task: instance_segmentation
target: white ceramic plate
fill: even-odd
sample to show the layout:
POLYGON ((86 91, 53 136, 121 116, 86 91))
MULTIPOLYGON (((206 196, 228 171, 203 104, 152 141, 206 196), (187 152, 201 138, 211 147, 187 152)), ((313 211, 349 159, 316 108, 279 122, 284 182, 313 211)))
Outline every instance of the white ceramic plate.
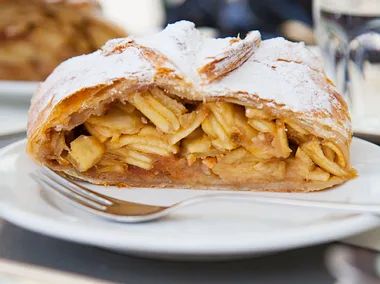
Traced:
POLYGON ((32 96, 36 90, 39 84, 39 82, 31 81, 12 81, 0 80, 0 99, 15 100, 21 100, 27 102, 29 102, 32 96))
POLYGON ((356 136, 375 143, 380 143, 380 128, 378 127, 368 127, 368 124, 364 121, 357 121, 353 123, 353 127, 354 135, 356 136))
POLYGON ((9 135, 26 131, 27 119, 27 112, 29 107, 29 103, 33 94, 36 90, 38 86, 39 82, 17 81, 8 81, 0 80, 0 136, 9 135))
MULTIPOLYGON (((156 222, 140 224, 121 224, 109 222, 89 215, 65 203, 63 199, 57 199, 38 187, 28 175, 37 167, 25 154, 25 142, 21 141, 4 148, 0 153, 0 213, 3 218, 13 223, 36 232, 63 239, 97 246, 128 253, 160 258, 195 259, 218 259, 240 257, 277 251, 340 239, 375 227, 380 224, 380 218, 368 215, 358 215, 314 209, 236 202, 213 202, 184 209, 169 218, 156 222)), ((380 202, 380 147, 358 139, 354 139, 352 150, 353 165, 359 170, 359 177, 333 190, 306 194, 262 193, 263 195, 347 202, 369 203, 380 202)), ((169 204, 187 197, 206 193, 199 190, 185 190, 123 189, 99 187, 93 189, 116 197, 134 201, 156 204, 169 204)))
POLYGON ((28 104, 23 102, 19 102, 7 101, 0 99, 0 136, 9 135, 26 131, 27 121, 28 104))

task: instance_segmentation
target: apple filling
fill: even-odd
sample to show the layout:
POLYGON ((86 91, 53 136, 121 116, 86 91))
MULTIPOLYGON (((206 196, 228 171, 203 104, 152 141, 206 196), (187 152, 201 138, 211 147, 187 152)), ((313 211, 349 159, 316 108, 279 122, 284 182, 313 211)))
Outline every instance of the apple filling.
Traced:
POLYGON ((228 102, 202 102, 192 103, 180 101, 169 96, 160 89, 156 88, 151 90, 129 95, 126 101, 111 102, 102 114, 92 115, 80 127, 80 131, 72 131, 68 133, 56 143, 63 149, 57 160, 59 164, 73 166, 79 173, 95 172, 99 175, 107 173, 125 175, 129 172, 141 173, 141 171, 158 173, 164 169, 173 175, 183 169, 187 175, 192 168, 201 169, 202 174, 220 179, 228 183, 242 183, 262 181, 281 181, 286 180, 327 181, 334 177, 352 176, 353 174, 342 151, 334 142, 321 139, 313 135, 293 120, 276 118, 264 109, 257 109, 228 102), (184 164, 188 169, 184 169, 184 164))

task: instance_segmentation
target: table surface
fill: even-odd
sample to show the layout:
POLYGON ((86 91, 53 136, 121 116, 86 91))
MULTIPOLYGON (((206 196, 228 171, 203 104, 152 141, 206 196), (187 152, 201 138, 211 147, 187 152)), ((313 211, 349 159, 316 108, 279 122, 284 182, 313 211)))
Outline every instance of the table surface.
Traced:
MULTIPOLYGON (((264 283, 306 283, 310 284, 317 283, 334 283, 333 279, 329 274, 325 266, 324 256, 329 244, 299 249, 268 255, 241 260, 218 262, 180 262, 145 259, 117 253, 94 247, 64 241, 48 237, 25 230, 9 223, 0 221, 0 258, 4 258, 94 277, 117 282, 140 283, 264 283)), ((23 138, 24 134, 0 138, 0 147, 23 138)))

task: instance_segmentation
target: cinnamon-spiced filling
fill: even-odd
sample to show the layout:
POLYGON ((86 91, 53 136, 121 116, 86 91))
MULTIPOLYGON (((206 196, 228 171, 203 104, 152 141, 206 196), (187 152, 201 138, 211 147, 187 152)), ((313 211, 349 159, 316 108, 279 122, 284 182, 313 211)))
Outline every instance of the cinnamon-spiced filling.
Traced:
POLYGON ((169 96, 162 89, 155 88, 151 90, 130 95, 125 102, 112 102, 101 115, 92 115, 80 127, 65 134, 65 137, 52 142, 63 149, 56 159, 60 165, 70 165, 83 174, 89 171, 95 171, 100 174, 109 173, 117 173, 122 174, 132 170, 157 171, 158 165, 162 165, 162 161, 172 161, 185 160, 189 168, 197 166, 202 168, 203 173, 214 176, 228 182, 241 181, 270 181, 292 180, 327 181, 333 177, 353 176, 353 174, 341 149, 333 142, 320 139, 292 120, 275 117, 266 110, 248 107, 226 102, 200 102, 189 104, 169 96))

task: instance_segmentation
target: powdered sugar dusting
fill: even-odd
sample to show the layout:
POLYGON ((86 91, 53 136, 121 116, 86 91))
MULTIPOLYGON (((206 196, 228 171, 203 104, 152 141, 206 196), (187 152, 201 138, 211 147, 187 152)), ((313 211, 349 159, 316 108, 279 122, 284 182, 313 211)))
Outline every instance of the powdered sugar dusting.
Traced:
POLYGON ((250 32, 244 40, 230 37, 217 39, 213 38, 207 38, 200 33, 195 27, 193 23, 185 21, 181 21, 174 24, 168 25, 165 30, 152 36, 134 39, 136 43, 153 49, 165 55, 184 76, 189 81, 195 84, 201 84, 200 74, 197 70, 208 63, 221 60, 220 69, 229 64, 229 59, 239 61, 237 57, 241 57, 252 54, 255 47, 255 43, 259 43, 260 39, 260 33, 256 31, 250 32), (228 58, 223 62, 223 58, 228 58), (248 51, 243 50, 248 48, 248 51))
MULTIPOLYGON (((315 121, 339 132, 350 133, 351 125, 346 116, 341 119, 340 126, 337 125, 336 120, 333 116, 337 109, 341 109, 342 105, 332 93, 333 87, 321 81, 325 80, 322 73, 314 69, 305 64, 298 63, 290 59, 295 57, 288 56, 288 61, 268 60, 268 57, 261 61, 254 54, 249 60, 220 80, 204 87, 207 94, 214 96, 228 96, 234 93, 247 93, 252 95, 256 95, 260 98, 269 102, 270 106, 272 102, 284 108, 300 114, 303 118, 311 121, 315 121), (319 113, 317 117, 313 114, 319 113)), ((264 41, 258 50, 262 48, 265 42, 264 41)))
MULTIPOLYGON (((209 84, 201 84, 202 81, 196 68, 216 59, 219 60, 218 55, 223 54, 233 43, 234 39, 238 42, 242 40, 234 38, 215 39, 203 37, 195 28, 193 23, 181 21, 167 27, 162 32, 152 36, 136 39, 137 43, 151 48, 163 54, 177 67, 179 72, 197 88, 200 93, 216 95, 223 95, 228 92, 246 92, 257 95, 261 98, 271 100, 297 112, 316 110, 331 111, 331 98, 329 94, 313 81, 311 76, 312 72, 322 72, 322 67, 318 60, 310 51, 306 49, 303 43, 294 43, 281 38, 277 38, 263 41, 246 62, 220 80, 209 84)), ((253 34, 257 38, 258 31, 253 34)))
POLYGON ((284 60, 285 61, 289 61, 301 63, 308 66, 312 69, 321 72, 323 71, 323 67, 318 57, 313 54, 308 48, 307 49, 302 41, 297 43, 288 41, 283 38, 279 37, 263 41, 259 49, 252 56, 251 60, 256 60, 264 63, 271 64, 272 62, 284 60))
MULTIPOLYGON (((182 21, 171 25, 161 32, 150 37, 117 39, 110 41, 100 50, 91 54, 73 58, 61 64, 42 85, 40 89, 33 99, 34 109, 43 110, 49 106, 53 107, 63 99, 83 89, 101 85, 112 84, 115 80, 125 78, 135 78, 141 84, 150 84, 155 82, 156 68, 154 57, 148 58, 138 45, 148 47, 169 60, 158 64, 163 67, 169 66, 190 84, 186 85, 192 88, 192 92, 205 98, 213 96, 232 96, 237 93, 243 93, 249 96, 257 96, 262 99, 297 113, 304 118, 308 118, 316 120, 323 125, 334 125, 334 115, 342 109, 342 103, 332 94, 336 91, 326 83, 321 65, 316 57, 301 43, 293 43, 281 38, 261 41, 259 32, 253 32, 244 39, 233 38, 217 39, 205 38, 195 28, 193 23, 182 21), (202 73, 198 72, 201 67, 214 62, 216 67, 210 71, 219 74, 213 82, 203 80, 202 73), (318 118, 312 116, 315 112, 324 114, 318 118)), ((343 116, 344 127, 347 134, 350 128, 348 117, 343 116)))
POLYGON ((316 84, 310 76, 310 71, 307 66, 291 62, 272 62, 272 65, 252 60, 249 60, 237 69, 232 72, 219 81, 206 86, 207 90, 215 95, 224 95, 229 92, 245 92, 258 95, 260 98, 273 101, 295 111, 309 111, 315 109, 319 109, 331 111, 331 105, 329 96, 316 84))
POLYGON ((107 55, 101 55, 103 51, 97 51, 93 53, 72 58, 59 65, 56 69, 41 86, 41 88, 38 92, 38 96, 49 96, 53 101, 45 101, 45 105, 49 102, 55 104, 63 99, 67 96, 76 92, 82 89, 88 88, 102 84, 107 85, 120 78, 135 78, 142 82, 148 83, 153 81, 155 71, 150 62, 143 58, 140 50, 135 47, 130 47, 119 53, 114 53, 107 55))
POLYGON ((195 29, 195 25, 193 23, 185 21, 181 21, 174 24, 170 24, 161 32, 154 35, 135 39, 138 44, 149 47, 163 54, 178 68, 180 73, 184 74, 186 79, 195 83, 199 82, 199 77, 194 67, 194 65, 197 60, 197 55, 202 45, 204 38, 199 31, 195 29))

